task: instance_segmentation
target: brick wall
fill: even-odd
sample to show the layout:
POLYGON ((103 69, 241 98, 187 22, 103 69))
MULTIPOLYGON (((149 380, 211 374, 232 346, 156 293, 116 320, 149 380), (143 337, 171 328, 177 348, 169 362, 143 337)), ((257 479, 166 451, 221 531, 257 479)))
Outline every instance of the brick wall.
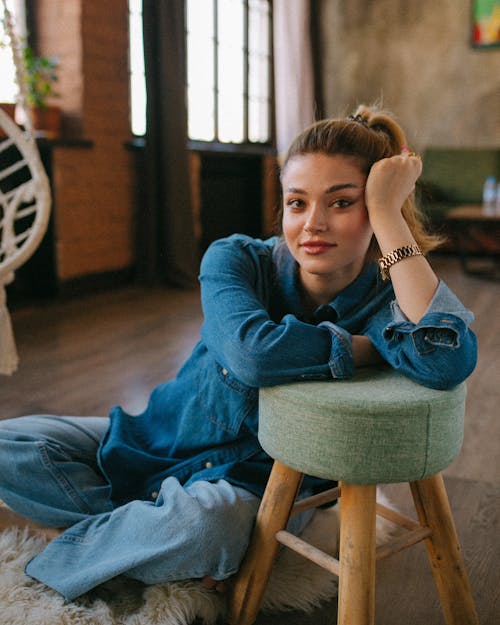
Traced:
POLYGON ((127 269, 134 264, 133 164, 131 154, 123 144, 131 138, 129 119, 128 44, 128 12, 126 0, 108 0, 104 2, 90 2, 83 0, 38 0, 36 7, 37 33, 37 47, 41 53, 60 56, 60 83, 58 89, 61 96, 56 102, 63 110, 63 125, 65 138, 82 138, 93 142, 90 148, 55 145, 53 149, 54 214, 56 245, 57 278, 63 281, 99 273, 127 269))

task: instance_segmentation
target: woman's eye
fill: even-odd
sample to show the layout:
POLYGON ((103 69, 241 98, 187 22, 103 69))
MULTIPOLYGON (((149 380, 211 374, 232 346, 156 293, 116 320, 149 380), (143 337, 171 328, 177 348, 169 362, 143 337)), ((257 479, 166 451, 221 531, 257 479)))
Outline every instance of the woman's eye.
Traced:
POLYGON ((352 205, 353 202, 351 200, 343 199, 336 199, 330 204, 333 206, 337 208, 347 208, 352 205))
POLYGON ((297 199, 289 199, 291 200, 287 200, 286 204, 288 208, 297 210, 298 209, 302 208, 304 203, 303 200, 297 199))

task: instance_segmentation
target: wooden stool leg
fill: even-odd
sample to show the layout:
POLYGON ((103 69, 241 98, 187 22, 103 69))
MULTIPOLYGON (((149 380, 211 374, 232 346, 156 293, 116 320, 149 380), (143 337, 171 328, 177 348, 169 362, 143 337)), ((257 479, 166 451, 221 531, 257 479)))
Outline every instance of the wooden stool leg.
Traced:
POLYGON ((442 476, 438 474, 430 478, 411 483, 411 489, 416 508, 421 524, 432 528, 433 534, 425 541, 441 603, 447 625, 478 625, 479 622, 462 556, 457 534, 442 476))
POLYGON ((359 486, 341 482, 340 531, 340 564, 338 610, 338 625, 373 625, 375 608, 375 560, 376 538, 375 534, 376 520, 376 485, 359 486))
POLYGON ((275 538, 276 533, 286 528, 290 512, 301 484, 303 474, 287 467, 279 462, 275 461, 257 516, 254 530, 250 545, 231 591, 228 621, 231 625, 249 625, 255 621, 279 546, 275 538))

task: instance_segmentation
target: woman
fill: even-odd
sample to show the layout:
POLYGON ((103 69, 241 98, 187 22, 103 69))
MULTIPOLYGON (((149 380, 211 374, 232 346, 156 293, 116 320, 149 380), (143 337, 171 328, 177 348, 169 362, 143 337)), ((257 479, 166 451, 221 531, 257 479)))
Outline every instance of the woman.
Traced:
MULTIPOLYGON (((201 340, 175 379, 155 389, 143 414, 131 417, 115 406, 108 418, 32 416, 0 422, 0 497, 18 512, 44 525, 68 528, 27 565, 26 572, 59 591, 69 600, 121 573, 148 583, 189 578, 207 578, 214 583, 235 573, 242 558, 272 462, 258 445, 258 387, 304 380, 334 380, 353 376, 356 367, 384 361, 419 383, 440 389, 450 388, 465 379, 476 365, 476 340, 469 326, 473 316, 435 275, 423 254, 436 245, 436 240, 424 232, 413 198, 413 189, 421 171, 421 160, 407 150, 403 132, 391 117, 362 106, 347 120, 323 120, 306 129, 292 144, 280 174, 283 188, 282 235, 263 242, 238 234, 214 243, 203 257, 200 276, 204 316, 201 340)), ((320 485, 320 480, 306 478, 303 489, 310 491, 320 485)), ((302 527, 308 518, 296 521, 302 527)))

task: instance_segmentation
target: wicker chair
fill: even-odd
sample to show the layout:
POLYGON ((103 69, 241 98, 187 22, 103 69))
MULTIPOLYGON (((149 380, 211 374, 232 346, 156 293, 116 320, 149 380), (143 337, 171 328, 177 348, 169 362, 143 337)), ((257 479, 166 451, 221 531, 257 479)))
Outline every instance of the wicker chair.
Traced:
POLYGON ((50 186, 39 156, 36 144, 31 134, 24 132, 0 109, 0 127, 2 131, 0 138, 0 373, 11 374, 17 367, 17 354, 15 348, 10 320, 6 306, 5 286, 14 279, 15 272, 34 252, 43 238, 49 219, 51 200, 50 186))

